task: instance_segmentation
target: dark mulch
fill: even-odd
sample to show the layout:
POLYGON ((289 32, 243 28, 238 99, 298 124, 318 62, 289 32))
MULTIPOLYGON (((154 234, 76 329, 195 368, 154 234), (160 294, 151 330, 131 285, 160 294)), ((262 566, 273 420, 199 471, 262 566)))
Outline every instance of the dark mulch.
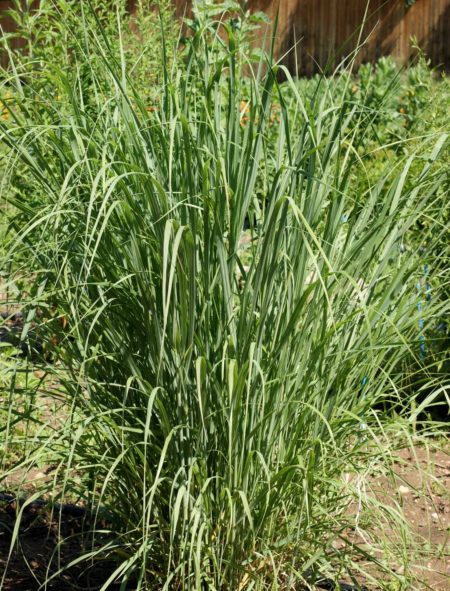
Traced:
MULTIPOLYGON (((89 521, 87 517, 72 517, 68 515, 53 515, 44 507, 40 508, 34 507, 24 513, 20 523, 18 541, 11 552, 12 533, 16 523, 16 507, 14 502, 0 506, 0 590, 5 591, 37 591, 46 579, 62 570, 44 587, 48 591, 69 591, 73 589, 98 589, 107 579, 114 570, 114 565, 105 561, 87 567, 85 563, 68 568, 69 563, 93 548, 89 544, 89 521)), ((119 589, 117 585, 110 585, 109 590, 119 589)))

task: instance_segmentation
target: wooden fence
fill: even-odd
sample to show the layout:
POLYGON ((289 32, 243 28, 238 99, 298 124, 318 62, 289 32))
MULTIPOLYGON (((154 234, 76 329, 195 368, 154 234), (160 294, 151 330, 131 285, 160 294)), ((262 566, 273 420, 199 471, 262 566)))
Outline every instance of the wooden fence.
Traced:
MULTIPOLYGON (((414 54, 410 38, 415 37, 434 65, 450 68, 450 0, 418 0, 408 8, 406 0, 369 0, 369 6, 367 0, 246 0, 250 10, 263 10, 273 19, 279 10, 279 20, 276 45, 277 57, 281 57, 290 70, 302 74, 310 74, 325 67, 329 63, 336 65, 342 59, 351 54, 360 38, 363 44, 357 58, 357 63, 375 60, 384 55, 393 55, 400 63, 406 63, 414 54), (365 24, 361 31, 361 25, 365 20, 365 24)), ((189 11, 190 2, 183 0, 173 0, 178 17, 189 11)), ((13 30, 13 22, 7 18, 0 18, 0 23, 5 31, 13 30)), ((11 0, 0 0, 0 11, 10 7, 11 0)), ((15 39, 14 43, 17 47, 21 42, 15 39)), ((136 0, 130 0, 131 5, 136 0)))
POLYGON ((357 63, 378 60, 381 56, 392 55, 401 63, 407 63, 415 53, 410 38, 415 37, 419 45, 426 53, 434 65, 450 67, 450 0, 418 0, 408 8, 404 0, 371 0, 368 6, 367 0, 282 0, 278 3, 268 0, 251 0, 252 7, 262 9, 273 18, 278 8, 279 16, 277 52, 279 56, 285 55, 284 62, 292 71, 299 70, 299 73, 310 74, 326 66, 330 59, 336 64, 343 58, 349 55, 357 47, 359 36, 363 45, 357 56, 357 63), (296 52, 291 49, 296 45, 296 52))

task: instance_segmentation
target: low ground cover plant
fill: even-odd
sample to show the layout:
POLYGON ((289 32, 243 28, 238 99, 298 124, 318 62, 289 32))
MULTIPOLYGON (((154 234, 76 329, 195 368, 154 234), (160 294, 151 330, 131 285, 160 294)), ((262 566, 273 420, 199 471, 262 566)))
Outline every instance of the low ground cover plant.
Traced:
MULTIPOLYGON (((3 260, 33 277, 21 304, 26 314, 22 337, 38 319, 43 340, 52 344, 52 364, 40 359, 41 369, 55 376, 67 402, 66 428, 28 448, 19 464, 28 468, 41 461, 56 463, 55 477, 42 488, 54 498, 81 499, 94 516, 83 557, 87 564, 103 558, 114 564, 101 589, 118 582, 122 589, 287 589, 325 577, 371 583, 375 578, 365 561, 376 564, 380 584, 415 587, 413 572, 394 573, 384 557, 348 540, 348 528, 355 525, 347 510, 359 488, 342 474, 382 463, 387 404, 396 401, 410 423, 447 385, 435 376, 426 352, 438 337, 429 334, 424 345, 423 329, 449 314, 445 273, 448 257, 447 224, 437 217, 438 206, 448 215, 446 170, 440 165, 449 144, 446 133, 429 133, 375 175, 366 174, 364 151, 379 112, 352 90, 353 76, 341 73, 342 94, 333 91, 334 80, 319 78, 312 96, 284 70, 284 86, 270 52, 243 75, 244 49, 239 49, 239 26, 200 12, 184 49, 163 72, 156 108, 148 109, 148 95, 135 85, 123 50, 115 48, 85 4, 87 15, 74 69, 52 67, 51 84, 37 84, 13 71, 6 75, 17 105, 1 123, 1 140, 8 149, 9 167, 20 161, 27 171, 32 194, 4 192, 16 212, 3 260), (411 412, 416 392, 404 401, 405 379, 420 371, 429 397, 411 412), (432 299, 417 295, 425 260, 434 279, 432 299), (86 70, 90 81, 89 105, 85 101, 86 70), (417 225, 423 225, 420 240, 412 239, 417 225)), ((47 578, 58 576, 62 567, 56 557, 47 578)))

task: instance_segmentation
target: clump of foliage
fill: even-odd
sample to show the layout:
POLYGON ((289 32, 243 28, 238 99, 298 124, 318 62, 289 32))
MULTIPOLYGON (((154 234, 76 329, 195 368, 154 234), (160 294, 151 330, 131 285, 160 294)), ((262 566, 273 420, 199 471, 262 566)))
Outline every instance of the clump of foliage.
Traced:
MULTIPOLYGON (((341 474, 382 458, 376 444, 383 428, 383 403, 401 397, 409 360, 426 370, 418 340, 417 324, 449 312, 449 299, 440 298, 441 284, 427 307, 418 311, 414 289, 426 255, 432 257, 446 230, 436 218, 436 201, 446 176, 438 163, 449 142, 445 133, 427 137, 372 179, 362 177, 360 195, 353 194, 352 175, 361 169, 362 151, 376 113, 350 97, 352 77, 342 76, 343 94, 330 91, 333 82, 318 78, 316 91, 309 97, 284 70, 286 88, 278 82, 279 69, 269 54, 244 78, 237 29, 234 23, 198 19, 184 52, 168 69, 165 55, 158 109, 148 110, 147 94, 133 84, 122 42, 118 60, 99 17, 82 7, 83 50, 74 54, 75 68, 52 67, 51 84, 9 76, 18 105, 1 125, 1 138, 34 181, 33 195, 7 196, 20 215, 4 259, 26 261, 34 279, 25 305, 30 313, 39 309, 43 330, 55 337, 57 363, 47 369, 57 375, 71 410, 65 434, 27 450, 25 461, 54 454, 59 469, 48 493, 84 499, 95 515, 108 515, 93 524, 94 543, 86 548, 86 561, 101 558, 116 561, 103 589, 115 581, 141 589, 285 589, 325 576, 372 579, 357 557, 371 558, 353 542, 338 550, 335 540, 347 541, 347 528, 354 525, 347 509, 355 494, 352 486, 341 474), (425 221, 424 241, 404 251, 402 245, 414 226, 425 221), (240 242, 249 233, 250 241, 244 259, 240 242), (92 91, 86 103, 83 81, 88 78, 92 91)), ((396 574, 377 561, 395 581, 413 583, 413 573, 396 574)), ((435 256, 435 270, 442 271, 442 262, 435 256)), ((431 399, 440 387, 432 383, 431 399)))
MULTIPOLYGON (((80 80, 85 90, 84 101, 89 100, 89 93, 96 91, 90 80, 91 70, 86 66, 81 66, 88 60, 96 60, 94 48, 88 48, 89 41, 80 25, 84 20, 91 26, 99 26, 103 34, 107 37, 112 59, 124 59, 128 72, 143 98, 150 101, 156 98, 156 89, 161 81, 162 71, 160 58, 163 40, 162 33, 163 29, 168 52, 165 56, 170 59, 178 31, 170 0, 136 0, 130 13, 128 0, 92 0, 88 3, 75 3, 64 0, 41 0, 38 4, 32 0, 13 0, 11 8, 3 12, 11 17, 15 25, 14 31, 4 36, 4 52, 11 38, 22 40, 19 48, 14 51, 15 66, 21 76, 33 76, 33 85, 43 84, 52 85, 52 70, 58 69, 67 73, 74 67, 81 67, 80 80)), ((55 95, 59 100, 63 100, 63 95, 55 95)))

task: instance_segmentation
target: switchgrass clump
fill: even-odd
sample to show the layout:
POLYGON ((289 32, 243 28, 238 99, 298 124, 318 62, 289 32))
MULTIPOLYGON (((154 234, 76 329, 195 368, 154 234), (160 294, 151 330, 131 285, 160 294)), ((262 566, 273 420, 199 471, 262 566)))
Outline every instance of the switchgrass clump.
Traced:
MULTIPOLYGON (((29 458, 54 453, 60 465, 49 490, 54 496, 84 499, 93 514, 94 543, 86 549, 85 561, 104 557, 117 562, 102 589, 115 582, 141 589, 287 589, 320 576, 361 579, 357 544, 336 547, 335 540, 345 541, 353 519, 347 510, 355 488, 341 477, 378 455, 384 405, 394 400, 401 406, 404 375, 411 363, 426 366, 418 325, 448 311, 448 301, 435 298, 418 311, 415 287, 424 256, 418 245, 404 252, 403 241, 421 219, 432 220, 443 176, 433 168, 448 140, 445 135, 427 138, 407 159, 386 171, 355 198, 349 185, 352 172, 360 166, 359 143, 375 114, 327 91, 327 79, 319 79, 314 97, 306 99, 285 70, 291 100, 287 104, 280 89, 279 68, 268 54, 259 64, 248 64, 249 77, 236 74, 237 52, 233 27, 206 21, 198 25, 178 62, 165 71, 158 104, 150 109, 98 28, 84 28, 97 60, 81 45, 77 57, 83 67, 53 75, 55 91, 69 97, 62 110, 49 93, 34 103, 19 101, 26 80, 10 75, 18 105, 2 125, 1 139, 11 149, 11 163, 20 158, 36 185, 32 196, 9 197, 18 214, 7 255, 34 275, 24 305, 29 313, 38 310, 41 328, 53 341, 53 372, 68 400, 67 433, 31 451, 29 458), (89 67, 92 92, 86 105, 80 75, 89 67), (274 122, 272 103, 279 103, 279 117, 274 122)), ((437 223, 429 233, 429 252, 445 230, 437 223)), ((381 558, 373 558, 379 569, 388 569, 381 558)))

